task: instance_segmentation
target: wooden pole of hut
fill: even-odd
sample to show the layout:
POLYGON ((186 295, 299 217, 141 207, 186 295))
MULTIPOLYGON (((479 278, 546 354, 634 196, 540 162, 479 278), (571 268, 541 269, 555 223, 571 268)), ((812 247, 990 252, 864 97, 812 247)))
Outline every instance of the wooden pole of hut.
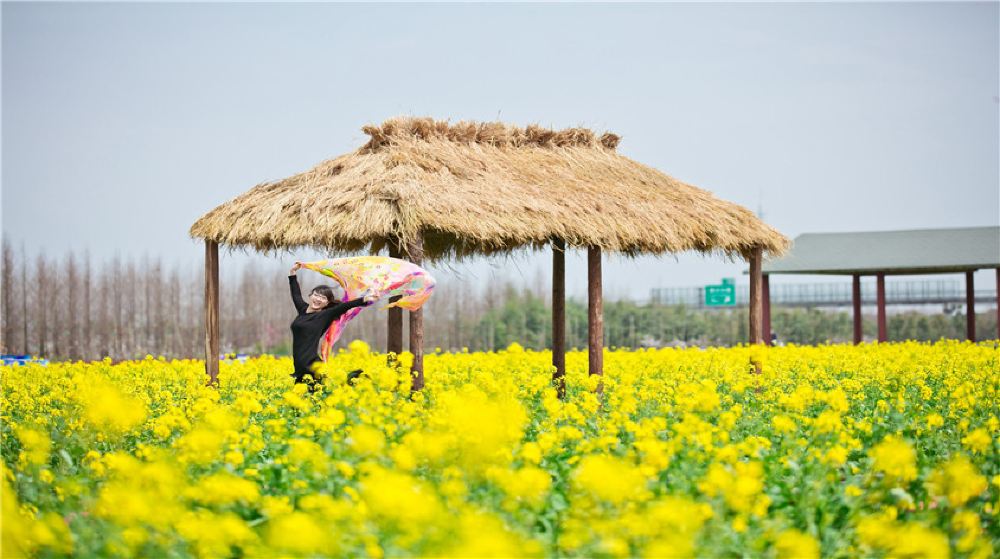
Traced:
POLYGON ((975 317, 976 319, 975 304, 974 270, 966 271, 966 298, 967 340, 976 342, 976 328, 975 317))
POLYGON ((208 385, 217 386, 219 369, 219 277, 218 254, 218 243, 206 239, 205 268, 205 339, 206 357, 205 362, 208 385))
MULTIPOLYGON (((603 376, 603 318, 602 295, 601 260, 601 251, 600 247, 590 246, 588 250, 588 340, 589 374, 603 376)), ((603 379, 600 378, 596 387, 596 391, 599 395, 603 395, 603 379)))
POLYGON ((763 340, 762 301, 762 249, 756 246, 751 252, 749 257, 750 263, 749 326, 750 344, 761 344, 763 340))
POLYGON ((763 341, 765 345, 772 345, 771 305, 770 296, 770 287, 769 274, 762 274, 762 298, 763 320, 763 341))
POLYGON ((555 239, 552 244, 553 262, 552 297, 552 364, 554 368, 552 379, 560 399, 565 398, 565 296, 565 242, 561 239, 555 239))
POLYGON ((881 272, 876 273, 876 296, 877 318, 877 336, 878 342, 887 342, 886 301, 885 296, 885 274, 881 272))
MULTIPOLYGON (((762 247, 754 247, 749 255, 750 273, 749 314, 749 330, 750 344, 759 344, 763 342, 763 330, 762 301, 763 297, 762 258, 762 247)), ((754 372, 757 374, 761 373, 761 364, 754 361, 754 372)))
POLYGON ((861 291, 860 274, 853 274, 852 283, 853 328, 853 340, 855 345, 860 344, 863 340, 863 325, 861 291))
MULTIPOLYGON (((397 307, 393 307, 387 310, 387 341, 386 350, 387 354, 401 354, 403 350, 402 332, 403 330, 403 310, 397 307)), ((394 240, 390 240, 389 245, 389 256, 393 258, 401 258, 401 251, 398 243, 394 240)), ((396 296, 389 299, 390 303, 397 301, 401 296, 396 296)))
MULTIPOLYGON (((424 386, 423 355, 423 318, 422 309, 409 312, 409 348, 413 356, 413 360, 411 372, 412 380, 411 391, 421 390, 424 386)), ((407 252, 410 262, 422 266, 423 252, 423 242, 422 235, 418 233, 416 237, 408 243, 407 252)))

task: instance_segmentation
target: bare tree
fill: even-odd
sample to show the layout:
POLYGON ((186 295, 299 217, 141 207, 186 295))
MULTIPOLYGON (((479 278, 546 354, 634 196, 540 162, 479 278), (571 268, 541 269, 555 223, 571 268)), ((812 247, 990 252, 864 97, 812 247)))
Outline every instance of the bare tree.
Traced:
POLYGON ((158 256, 152 266, 152 303, 151 314, 153 318, 153 347, 156 348, 158 353, 162 354, 165 342, 165 319, 163 306, 165 283, 163 280, 163 274, 162 259, 158 256))
POLYGON ((91 269, 89 248, 84 251, 84 263, 82 284, 83 300, 83 308, 81 313, 82 321, 81 349, 85 359, 93 359, 93 351, 91 323, 91 269))
POLYGON ((120 257, 116 254, 112 264, 111 274, 109 280, 108 290, 111 295, 109 311, 111 314, 114 328, 110 343, 110 356, 116 359, 120 357, 124 354, 124 338, 125 334, 123 320, 124 291, 122 270, 120 257))
POLYGON ((170 273, 169 292, 169 302, 168 307, 170 312, 167 329, 168 343, 169 350, 172 355, 181 355, 183 350, 181 343, 181 286, 180 271, 176 268, 170 273))
POLYGON ((14 275, 13 256, 11 247, 8 240, 5 236, 2 243, 2 288, 2 324, 2 340, 0 340, 0 352, 6 353, 11 352, 13 343, 15 322, 12 314, 14 309, 13 292, 13 281, 14 275))
POLYGON ((28 285, 27 271, 29 265, 24 243, 22 240, 21 249, 21 316, 23 335, 23 343, 21 347, 24 354, 31 354, 29 337, 28 302, 28 285))
POLYGON ((47 297, 46 291, 49 287, 43 284, 43 280, 46 276, 47 263, 43 253, 40 251, 36 258, 34 283, 35 285, 34 296, 35 310, 35 318, 37 325, 38 353, 43 356, 48 355, 48 334, 47 330, 50 300, 47 297))
POLYGON ((66 295, 66 305, 58 307, 60 328, 67 334, 68 341, 67 346, 69 359, 78 360, 82 358, 79 341, 80 337, 79 320, 77 304, 79 297, 77 292, 79 283, 78 271, 75 257, 71 251, 66 259, 66 280, 68 284, 65 289, 66 295))
MULTIPOLYGON (((204 350, 203 268, 180 262, 165 266, 161 258, 144 255, 137 261, 117 254, 104 262, 91 262, 89 250, 52 261, 39 251, 31 262, 23 244, 18 259, 7 242, 3 258, 3 321, 1 332, 5 349, 36 350, 38 354, 49 358, 98 359, 107 356, 116 360, 141 357, 147 353, 172 357, 201 357, 204 350), (21 270, 19 281, 15 271, 20 264, 21 270)), ((241 269, 228 267, 221 286, 222 349, 227 352, 254 352, 287 351, 291 336, 288 327, 294 317, 284 264, 276 266, 251 262, 241 269)), ((426 345, 457 350, 465 345, 471 349, 495 347, 497 333, 488 320, 478 336, 471 334, 486 312, 503 306, 509 297, 524 295, 491 274, 484 296, 466 282, 439 281, 434 298, 426 308, 426 345)), ((335 348, 342 348, 355 339, 363 340, 379 351, 385 347, 387 313, 378 310, 385 302, 374 308, 362 310, 335 348)), ((318 283, 329 283, 319 274, 301 274, 300 282, 305 291, 318 283)), ((511 325, 524 331, 524 324, 511 325)))
POLYGON ((141 353, 152 353, 156 351, 149 351, 153 334, 152 314, 150 310, 152 303, 150 268, 148 252, 144 251, 138 268, 135 275, 136 288, 139 298, 136 311, 137 317, 137 328, 142 327, 137 331, 141 332, 141 353))
POLYGON ((97 356, 101 358, 109 357, 113 354, 112 340, 114 324, 114 316, 111 312, 111 304, 113 297, 111 292, 110 279, 111 269, 106 264, 98 276, 98 301, 96 317, 97 356))

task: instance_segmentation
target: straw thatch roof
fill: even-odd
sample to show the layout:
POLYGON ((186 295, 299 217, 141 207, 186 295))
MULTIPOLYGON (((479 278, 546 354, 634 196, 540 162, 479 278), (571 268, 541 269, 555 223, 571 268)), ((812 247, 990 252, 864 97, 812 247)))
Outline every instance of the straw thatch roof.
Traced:
POLYGON ((564 238, 568 247, 599 246, 604 250, 629 254, 695 251, 742 255, 758 245, 771 255, 784 253, 790 241, 744 208, 616 153, 619 137, 609 133, 599 136, 584 127, 556 131, 534 126, 522 128, 499 123, 460 122, 455 124, 424 118, 399 118, 362 128, 371 139, 359 149, 321 163, 310 170, 278 181, 263 183, 202 216, 190 229, 190 236, 213 240, 224 246, 253 248, 262 251, 312 247, 329 251, 381 250, 392 237, 405 243, 419 231, 424 235, 424 257, 431 260, 510 251, 525 246, 542 247, 554 238, 564 238))

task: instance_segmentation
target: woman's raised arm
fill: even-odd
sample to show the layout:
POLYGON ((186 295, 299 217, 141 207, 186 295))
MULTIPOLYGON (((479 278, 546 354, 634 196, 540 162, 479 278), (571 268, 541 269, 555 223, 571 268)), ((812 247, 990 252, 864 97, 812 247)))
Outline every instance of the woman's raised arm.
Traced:
POLYGON ((319 312, 323 315, 323 319, 326 323, 328 325, 352 308, 370 305, 371 303, 362 298, 358 298, 353 300, 332 305, 319 312))
POLYGON ((308 305, 303 299, 301 295, 301 290, 297 281, 297 278, 294 272, 289 277, 289 281, 291 293, 291 296, 297 312, 300 315, 306 312, 308 305))

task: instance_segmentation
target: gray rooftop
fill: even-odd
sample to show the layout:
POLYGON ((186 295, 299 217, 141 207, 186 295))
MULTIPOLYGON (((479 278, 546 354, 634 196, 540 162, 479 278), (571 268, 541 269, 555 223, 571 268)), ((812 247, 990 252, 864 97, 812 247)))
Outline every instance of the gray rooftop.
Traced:
POLYGON ((795 238, 791 250, 783 257, 763 263, 762 270, 764 274, 872 274, 878 272, 889 274, 920 274, 956 272, 987 268, 1000 268, 1000 226, 963 228, 868 232, 832 233, 806 233, 795 238))

